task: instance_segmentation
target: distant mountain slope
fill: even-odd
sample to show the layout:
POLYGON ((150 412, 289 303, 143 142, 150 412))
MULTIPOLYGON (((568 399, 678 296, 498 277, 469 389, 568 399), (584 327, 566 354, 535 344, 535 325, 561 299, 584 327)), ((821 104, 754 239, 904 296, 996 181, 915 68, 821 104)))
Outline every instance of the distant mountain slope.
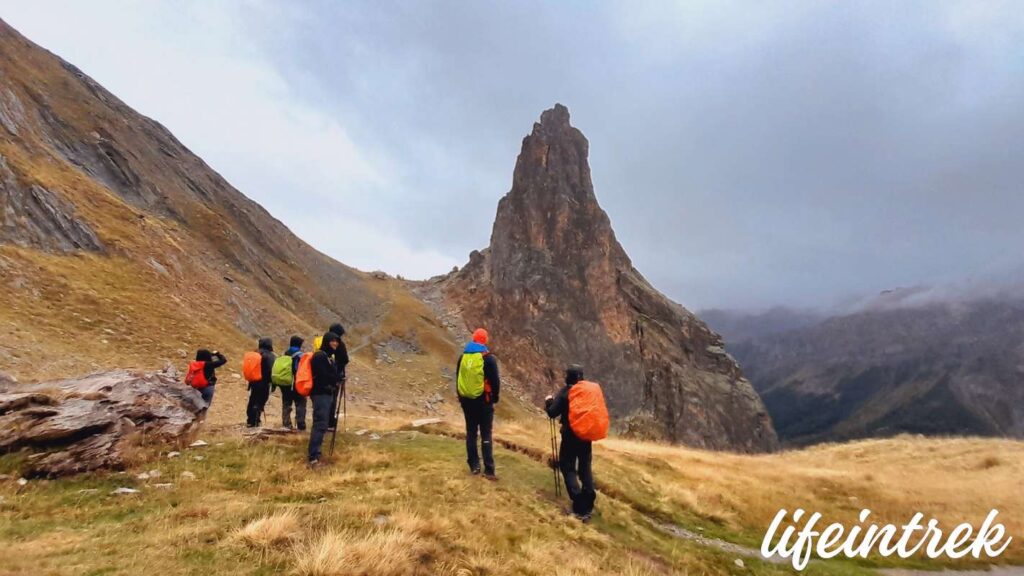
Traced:
POLYGON ((969 434, 1024 438, 1024 298, 1002 297, 905 307, 879 306, 858 313, 830 318, 817 324, 780 333, 751 338, 728 346, 766 403, 782 440, 792 443, 891 435, 902 432, 929 434, 969 434))
POLYGON ((492 330, 496 354, 503 360, 502 369, 521 383, 537 400, 560 384, 564 367, 571 362, 584 363, 588 376, 603 384, 612 410, 618 416, 632 418, 636 427, 650 434, 699 447, 755 452, 773 450, 778 442, 764 406, 732 358, 725 354, 721 339, 694 314, 662 295, 636 270, 614 234, 608 216, 599 205, 593 189, 588 162, 589 145, 582 133, 571 125, 567 108, 558 105, 544 112, 524 141, 514 170, 512 188, 499 203, 489 248, 472 254, 468 265, 444 281, 446 294, 470 326, 483 325, 492 330))
POLYGON ((726 342, 730 344, 756 338, 760 338, 816 324, 828 316, 822 314, 779 306, 771 308, 762 312, 752 313, 720 309, 700 310, 699 315, 711 328, 722 336, 726 342))
POLYGON ((354 325, 374 317, 381 303, 365 275, 315 251, 259 206, 236 190, 159 124, 137 113, 74 66, 45 51, 0 21, 0 272, 6 295, 0 310, 0 368, 15 375, 68 375, 103 365, 153 366, 202 344, 227 348, 247 345, 255 333, 308 333, 338 319, 354 325))

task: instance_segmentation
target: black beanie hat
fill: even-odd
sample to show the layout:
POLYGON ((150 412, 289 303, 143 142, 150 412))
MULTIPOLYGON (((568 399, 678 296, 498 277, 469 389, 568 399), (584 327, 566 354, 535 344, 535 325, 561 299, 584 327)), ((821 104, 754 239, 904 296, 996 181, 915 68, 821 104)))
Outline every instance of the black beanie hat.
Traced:
POLYGON ((329 331, 335 334, 339 337, 345 335, 345 330, 341 323, 335 323, 330 326, 329 331))
POLYGON ((584 379, 583 367, 578 364, 571 364, 566 370, 566 384, 572 385, 584 379))
POLYGON ((301 336, 294 335, 290 337, 289 347, 300 348, 304 342, 304 340, 301 336))

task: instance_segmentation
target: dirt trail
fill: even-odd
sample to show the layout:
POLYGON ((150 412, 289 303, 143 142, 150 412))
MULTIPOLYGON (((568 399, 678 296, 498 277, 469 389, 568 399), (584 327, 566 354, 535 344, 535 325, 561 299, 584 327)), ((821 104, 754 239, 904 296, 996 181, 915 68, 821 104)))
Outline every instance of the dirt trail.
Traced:
POLYGON ((755 558, 777 564, 788 564, 788 560, 777 556, 767 557, 762 556, 760 551, 720 539, 708 537, 691 531, 675 524, 658 521, 640 512, 651 524, 660 530, 678 538, 694 542, 704 546, 716 548, 725 552, 751 558, 755 558))

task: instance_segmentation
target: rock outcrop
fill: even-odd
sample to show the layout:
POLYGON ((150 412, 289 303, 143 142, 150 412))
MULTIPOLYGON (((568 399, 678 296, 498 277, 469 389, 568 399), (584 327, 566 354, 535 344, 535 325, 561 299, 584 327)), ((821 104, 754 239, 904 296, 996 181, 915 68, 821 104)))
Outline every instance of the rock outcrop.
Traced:
POLYGON ((59 196, 37 184, 22 186, 17 180, 4 159, 0 155, 0 242, 50 251, 69 252, 76 250, 100 251, 104 247, 90 226, 79 219, 73 206, 59 196))
POLYGON ((28 449, 34 452, 29 458, 26 474, 32 476, 60 476, 103 468, 120 468, 127 464, 134 450, 141 446, 186 440, 200 423, 205 406, 198 392, 164 375, 115 371, 71 379, 27 385, 0 379, 0 453, 28 449))
POLYGON ((483 324, 489 329, 504 372, 512 376, 537 399, 560 384, 563 366, 574 361, 585 365, 589 377, 603 383, 613 413, 644 429, 644 433, 699 447, 753 452, 770 451, 777 446, 776 436, 764 406, 734 360, 724 352, 722 339, 689 311, 659 293, 633 267, 594 194, 588 162, 588 140, 570 124, 568 109, 558 105, 544 113, 524 141, 516 164, 511 191, 499 202, 489 248, 471 254, 469 263, 444 281, 445 296, 470 327, 483 324))

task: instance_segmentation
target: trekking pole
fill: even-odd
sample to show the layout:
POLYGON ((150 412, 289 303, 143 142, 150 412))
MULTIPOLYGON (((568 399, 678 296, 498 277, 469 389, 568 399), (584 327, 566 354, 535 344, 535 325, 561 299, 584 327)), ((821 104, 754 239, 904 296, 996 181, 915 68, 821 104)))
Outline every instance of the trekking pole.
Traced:
POLYGON ((347 434, 347 381, 343 380, 342 396, 343 414, 343 432, 347 434))
POLYGON ((554 486, 556 498, 560 497, 561 489, 560 491, 559 472, 558 465, 559 463, 556 434, 556 427, 554 419, 549 419, 549 426, 551 441, 552 467, 553 470, 554 486))
MULTIPOLYGON (((335 396, 336 411, 335 412, 334 425, 329 454, 333 456, 336 441, 337 433, 337 425, 342 402, 339 402, 337 396, 335 396)), ((342 381, 342 382, 344 386, 344 381, 342 381)))

